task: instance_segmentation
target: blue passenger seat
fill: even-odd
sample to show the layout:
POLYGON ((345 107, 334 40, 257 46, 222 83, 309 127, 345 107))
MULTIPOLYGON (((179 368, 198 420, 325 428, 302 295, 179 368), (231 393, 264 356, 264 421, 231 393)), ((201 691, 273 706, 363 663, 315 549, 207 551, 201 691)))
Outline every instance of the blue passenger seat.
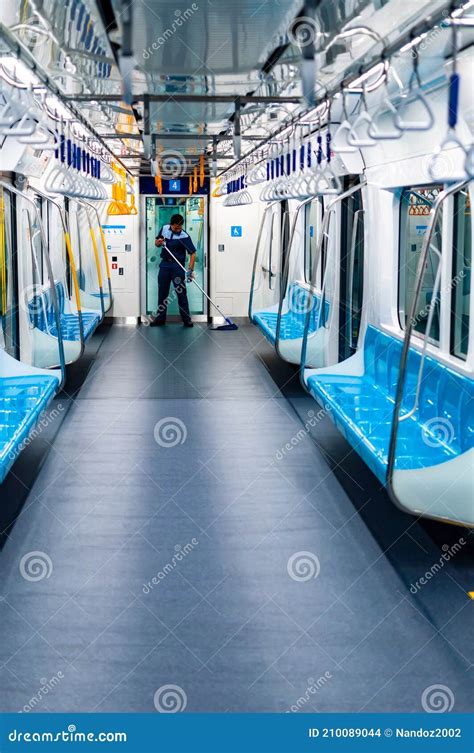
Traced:
MULTIPOLYGON (((303 338, 307 315, 309 291, 298 283, 292 283, 289 288, 287 298, 288 302, 288 309, 281 315, 280 334, 280 340, 292 340, 303 338)), ((260 328, 271 343, 275 345, 278 316, 278 311, 263 310, 253 314, 253 320, 260 328)), ((310 325, 310 332, 317 331, 319 324, 319 318, 320 296, 313 293, 312 298, 310 325)), ((325 322, 329 315, 329 302, 325 299, 325 322)))
POLYGON ((57 376, 39 375, 21 375, 4 377, 0 378, 0 483, 4 480, 10 468, 15 461, 30 433, 40 418, 42 412, 47 406, 54 395, 58 386, 58 380, 57 376))
MULTIPOLYGON (((306 382, 311 393, 322 405, 327 407, 337 427, 382 483, 386 482, 389 444, 403 342, 368 325, 363 346, 364 372, 360 377, 341 374, 311 374, 306 382)), ((418 407, 414 415, 399 424, 395 468, 401 470, 416 469, 434 466, 449 460, 465 452, 474 445, 474 381, 454 371, 430 356, 425 356, 418 407)), ((409 353, 401 414, 405 414, 413 408, 421 357, 421 352, 411 348, 409 353)))
MULTIPOLYGON (((42 331, 50 334, 54 337, 58 336, 56 320, 52 298, 51 289, 49 288, 37 294, 28 302, 31 323, 42 331)), ((80 337, 79 316, 74 313, 66 313, 65 308, 65 293, 63 283, 56 281, 55 285, 59 309, 62 335, 64 340, 78 341, 80 337)), ((84 333, 84 339, 87 340, 92 334, 100 321, 100 313, 83 311, 82 318, 84 333)))

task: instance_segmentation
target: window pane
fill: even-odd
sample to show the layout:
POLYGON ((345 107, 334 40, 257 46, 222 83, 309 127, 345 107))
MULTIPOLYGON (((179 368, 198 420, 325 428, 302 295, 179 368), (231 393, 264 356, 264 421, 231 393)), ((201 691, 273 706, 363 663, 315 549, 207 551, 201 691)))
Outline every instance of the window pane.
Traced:
POLYGON ((281 256, 280 260, 281 268, 281 275, 283 276, 285 269, 288 250, 290 231, 290 221, 288 203, 287 199, 280 202, 281 212, 280 219, 281 223, 280 227, 281 249, 281 256))
POLYGON ((340 360, 345 360, 355 353, 357 348, 362 314, 364 276, 364 232, 362 200, 362 193, 358 191, 342 201, 341 209, 341 236, 340 299, 339 356, 340 360))
POLYGON ((465 360, 467 356, 468 346, 471 281, 472 241, 471 210, 470 197, 467 190, 461 190, 454 196, 453 254, 451 316, 451 353, 465 360))
MULTIPOLYGON (((316 253, 318 234, 321 228, 322 216, 321 200, 315 199, 305 207, 305 228, 304 251, 304 273, 306 282, 310 284, 313 270, 313 265, 316 253)), ((317 286, 320 288, 322 284, 323 264, 320 264, 319 277, 318 275, 317 286)))
MULTIPOLYGON (((430 209, 441 190, 441 186, 431 186, 404 190, 401 199, 399 277, 399 315, 400 325, 405 328, 411 307, 416 284, 416 277, 424 236, 428 229, 430 209)), ((442 208, 432 235, 427 264, 424 270, 421 289, 417 303, 417 309, 413 318, 413 328, 424 336, 431 309, 433 308, 431 329, 429 336, 432 341, 439 342, 439 295, 433 300, 434 287, 439 263, 438 251, 441 254, 442 242, 442 208)))

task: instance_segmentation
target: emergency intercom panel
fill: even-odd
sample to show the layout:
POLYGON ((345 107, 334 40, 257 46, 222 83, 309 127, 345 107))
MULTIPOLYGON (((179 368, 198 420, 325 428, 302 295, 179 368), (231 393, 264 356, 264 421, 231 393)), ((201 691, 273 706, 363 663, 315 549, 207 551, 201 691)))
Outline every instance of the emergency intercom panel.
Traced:
POLYGON ((105 238, 112 283, 112 287, 115 292, 132 292, 134 288, 134 279, 135 273, 134 266, 135 262, 133 248, 133 216, 121 215, 111 217, 109 216, 102 226, 105 238))

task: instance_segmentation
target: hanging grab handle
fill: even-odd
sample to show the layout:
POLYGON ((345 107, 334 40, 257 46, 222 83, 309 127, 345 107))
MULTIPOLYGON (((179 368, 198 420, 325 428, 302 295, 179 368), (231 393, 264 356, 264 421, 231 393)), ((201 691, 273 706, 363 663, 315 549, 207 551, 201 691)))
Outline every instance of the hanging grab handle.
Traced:
POLYGON ((418 54, 415 50, 415 56, 413 62, 413 69, 409 83, 408 92, 402 100, 395 118, 395 125, 402 131, 421 131, 430 130, 434 124, 434 115, 428 102, 422 90, 422 85, 418 69, 418 54), (410 119, 403 116, 403 112, 407 106, 407 101, 413 93, 412 103, 417 102, 422 106, 425 116, 420 119, 410 119))

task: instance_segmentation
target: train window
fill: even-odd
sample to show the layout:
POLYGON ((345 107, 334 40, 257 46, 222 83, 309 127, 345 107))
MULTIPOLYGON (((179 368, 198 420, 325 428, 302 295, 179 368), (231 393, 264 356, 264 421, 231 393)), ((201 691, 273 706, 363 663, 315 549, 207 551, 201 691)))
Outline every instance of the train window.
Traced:
POLYGON ((12 220, 15 210, 15 197, 0 188, 0 323, 0 345, 6 352, 15 357, 18 355, 18 323, 16 269, 16 245, 14 236, 15 226, 12 220))
POLYGON ((346 359, 355 353, 357 348, 362 315, 364 278, 364 212, 362 206, 362 194, 360 190, 343 200, 341 207, 341 256, 340 279, 340 302, 339 357, 341 361, 346 359))
POLYGON ((280 261, 281 265, 281 273, 284 273, 288 251, 290 231, 290 227, 289 208, 287 199, 280 202, 281 220, 280 232, 281 244, 281 257, 280 261))
MULTIPOLYGON (((403 189, 400 205, 399 275, 399 324, 404 330, 409 315, 416 283, 418 263, 423 244, 423 237, 428 228, 430 209, 440 192, 442 186, 431 186, 403 189)), ((433 302, 433 293, 442 245, 442 237, 443 209, 441 208, 432 236, 427 266, 424 272, 421 289, 413 322, 413 329, 424 336, 431 310, 433 306, 432 321, 429 337, 432 342, 439 343, 440 320, 440 296, 433 302)))
POLYGON ((454 197, 453 250, 451 314, 451 353, 456 356, 465 360, 467 358, 470 314, 472 247, 471 208, 469 191, 462 189, 454 197))
MULTIPOLYGON (((318 235, 322 221, 322 202, 320 198, 316 198, 305 206, 304 249, 304 278, 307 283, 311 283, 313 270, 313 265, 316 253, 318 239, 318 235)), ((324 265, 324 259, 323 263, 319 265, 319 272, 318 279, 316 282, 319 290, 322 285, 322 281, 324 265)))

